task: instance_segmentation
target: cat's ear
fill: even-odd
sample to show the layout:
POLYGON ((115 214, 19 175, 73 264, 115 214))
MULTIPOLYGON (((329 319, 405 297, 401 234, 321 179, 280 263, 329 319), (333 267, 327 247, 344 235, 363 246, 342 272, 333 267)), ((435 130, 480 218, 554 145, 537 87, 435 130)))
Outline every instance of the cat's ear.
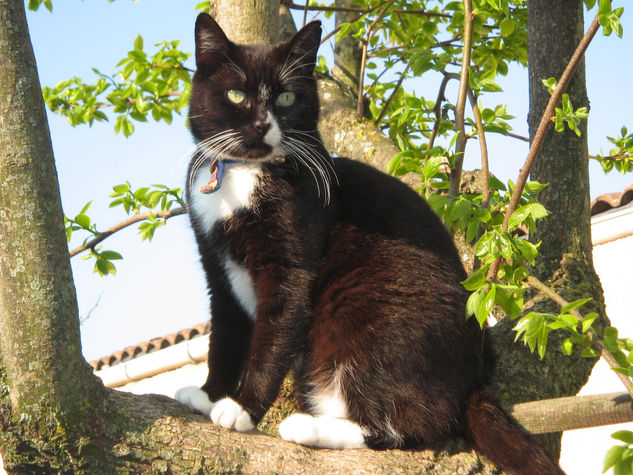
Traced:
POLYGON ((320 21, 313 21, 305 26, 295 34, 295 36, 286 43, 288 48, 289 64, 298 63, 303 65, 308 71, 304 70, 304 74, 307 72, 312 75, 316 61, 317 55, 317 51, 320 45, 321 34, 322 30, 320 21))
POLYGON ((211 67, 225 60, 230 53, 232 44, 215 20, 208 13, 202 13, 198 15, 195 26, 196 64, 198 68, 211 67))

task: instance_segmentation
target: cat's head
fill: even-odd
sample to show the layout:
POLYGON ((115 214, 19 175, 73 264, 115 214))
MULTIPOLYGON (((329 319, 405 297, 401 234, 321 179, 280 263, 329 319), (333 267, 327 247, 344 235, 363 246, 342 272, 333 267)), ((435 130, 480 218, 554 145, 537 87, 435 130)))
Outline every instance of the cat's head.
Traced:
POLYGON ((243 160, 268 161, 296 152, 308 152, 310 140, 306 135, 312 136, 312 141, 317 138, 318 98, 313 72, 321 34, 320 22, 312 22, 299 31, 292 39, 274 46, 245 46, 232 43, 211 16, 203 13, 198 16, 195 29, 197 70, 194 76, 189 117, 192 132, 202 153, 219 158, 243 160))

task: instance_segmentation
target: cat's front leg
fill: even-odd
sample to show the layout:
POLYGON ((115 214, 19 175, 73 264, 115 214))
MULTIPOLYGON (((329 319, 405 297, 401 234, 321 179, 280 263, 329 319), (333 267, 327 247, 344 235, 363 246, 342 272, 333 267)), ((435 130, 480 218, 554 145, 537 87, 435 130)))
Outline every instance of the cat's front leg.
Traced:
POLYGON ((257 316, 250 348, 245 364, 244 378, 237 393, 233 396, 218 402, 211 412, 211 417, 214 422, 224 427, 240 431, 247 431, 255 427, 275 400, 282 382, 303 346, 308 328, 310 311, 309 289, 311 280, 309 274, 299 269, 289 269, 273 263, 260 267, 254 278, 257 291, 257 316))
POLYGON ((210 411, 210 419, 216 424, 228 429, 232 429, 241 432, 245 432, 253 430, 256 426, 250 414, 238 403, 232 399, 227 397, 215 403, 210 411))
POLYGON ((197 386, 188 386, 177 390, 174 397, 177 401, 186 406, 194 412, 197 412, 206 416, 209 416, 214 406, 214 404, 209 398, 207 393, 197 386))
POLYGON ((174 398, 191 409, 212 419, 211 412, 220 402, 236 392, 244 371, 244 366, 250 343, 253 327, 252 318, 237 301, 231 291, 226 289, 221 285, 214 285, 213 280, 210 285, 212 294, 211 305, 211 326, 210 345, 208 359, 209 372, 206 382, 202 387, 192 386, 179 389, 174 398))

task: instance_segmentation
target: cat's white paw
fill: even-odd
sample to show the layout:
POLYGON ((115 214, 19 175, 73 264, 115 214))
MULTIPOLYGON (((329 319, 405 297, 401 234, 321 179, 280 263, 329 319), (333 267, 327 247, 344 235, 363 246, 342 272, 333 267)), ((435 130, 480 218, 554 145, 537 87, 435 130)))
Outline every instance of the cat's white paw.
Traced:
POLYGON ((279 433, 282 439, 303 445, 321 448, 338 449, 355 449, 366 448, 364 437, 364 432, 359 425, 347 419, 325 416, 315 417, 305 414, 293 414, 284 420, 279 426, 279 433))
POLYGON ((214 403, 210 401, 206 392, 195 386, 191 386, 189 387, 185 387, 178 390, 175 395, 175 399, 186 406, 191 410, 199 412, 205 416, 209 415, 214 406, 214 403))
POLYGON ((210 416, 211 420, 216 424, 226 428, 235 430, 239 432, 246 432, 254 429, 255 427, 250 416, 242 407, 242 406, 230 398, 224 398, 216 403, 211 411, 210 416))
POLYGON ((295 413, 283 420, 278 427, 279 434, 282 439, 306 446, 317 446, 318 438, 318 433, 315 422, 315 418, 311 415, 299 413, 295 413))

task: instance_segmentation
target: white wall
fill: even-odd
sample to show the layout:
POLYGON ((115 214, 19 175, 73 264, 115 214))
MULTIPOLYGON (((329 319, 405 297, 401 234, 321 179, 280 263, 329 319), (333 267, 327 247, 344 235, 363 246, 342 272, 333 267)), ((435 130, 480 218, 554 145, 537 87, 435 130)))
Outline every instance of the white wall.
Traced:
MULTIPOLYGON (((633 337, 633 235, 609 241, 609 235, 616 237, 626 235, 623 230, 633 230, 633 208, 627 207, 596 216, 592 221, 592 233, 594 241, 593 255, 595 269, 600 278, 604 292, 607 313, 613 326, 617 327, 621 336, 633 337)), ((620 443, 610 438, 611 434, 619 430, 633 430, 633 422, 588 429, 568 431, 564 433, 561 460, 561 465, 568 475, 589 475, 602 473, 603 458, 609 448, 620 443)), ((604 361, 600 360, 594 369, 588 382, 578 394, 582 395, 597 394, 626 391, 620 381, 604 361)))

